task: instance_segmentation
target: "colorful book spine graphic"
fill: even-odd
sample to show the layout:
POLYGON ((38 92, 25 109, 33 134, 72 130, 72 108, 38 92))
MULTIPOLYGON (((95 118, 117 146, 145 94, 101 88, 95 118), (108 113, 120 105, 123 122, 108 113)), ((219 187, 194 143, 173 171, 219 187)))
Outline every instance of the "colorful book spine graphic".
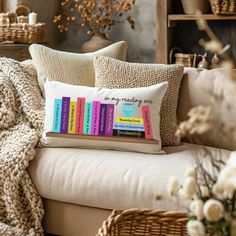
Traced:
POLYGON ((93 106, 92 102, 86 102, 85 110, 84 121, 84 134, 89 135, 91 135, 91 131, 92 115, 92 110, 93 106))
POLYGON ((84 124, 84 118, 85 114, 84 116, 85 106, 85 98, 77 98, 77 105, 76 122, 76 134, 81 134, 81 135, 83 134, 84 124))
POLYGON ((101 104, 100 107, 100 115, 99 130, 99 136, 105 136, 106 130, 106 125, 107 109, 107 104, 101 104))
POLYGON ((143 131, 141 132, 145 131, 144 129, 144 125, 138 125, 128 124, 114 123, 114 129, 121 130, 137 131, 143 131))
POLYGON ((61 123, 60 132, 63 133, 67 134, 68 130, 69 117, 70 105, 70 97, 62 97, 62 108, 61 119, 61 123))
POLYGON ((131 124, 142 125, 143 123, 143 118, 139 118, 127 117, 116 117, 116 123, 131 124))
POLYGON ((54 113, 53 124, 53 128, 52 132, 56 133, 60 133, 61 121, 62 105, 62 99, 55 99, 54 106, 54 113))
POLYGON ((115 105, 113 104, 107 104, 107 108, 106 127, 105 136, 112 136, 113 134, 113 127, 114 117, 114 113, 115 105))
POLYGON ((98 137, 99 133, 99 129, 100 113, 100 102, 98 101, 94 101, 93 104, 92 119, 92 127, 91 134, 93 135, 97 135, 98 137))
POLYGON ((69 122, 68 133, 71 134, 75 134, 76 130, 76 117, 77 103, 75 102, 70 102, 70 109, 69 122))
POLYGON ((152 124, 151 119, 150 110, 149 106, 142 106, 142 113, 144 122, 145 134, 145 139, 153 139, 152 124))
POLYGON ((141 138, 145 138, 145 132, 140 131, 136 131, 122 130, 113 130, 113 135, 116 136, 123 136, 128 137, 141 138))

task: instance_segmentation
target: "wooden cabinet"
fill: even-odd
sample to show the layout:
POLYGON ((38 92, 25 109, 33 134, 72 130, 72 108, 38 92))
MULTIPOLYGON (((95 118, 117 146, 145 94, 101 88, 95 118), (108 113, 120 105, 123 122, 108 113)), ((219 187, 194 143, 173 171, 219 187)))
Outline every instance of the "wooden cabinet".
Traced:
MULTIPOLYGON (((198 41, 202 36, 201 32, 199 32, 194 21, 198 18, 194 15, 184 15, 180 5, 181 1, 179 0, 157 0, 157 53, 157 63, 162 63, 166 64, 170 63, 169 58, 169 54, 171 49, 179 44, 184 47, 184 53, 189 53, 192 49, 199 50, 194 48, 198 43, 198 41), (195 41, 191 42, 191 37, 194 38, 195 36, 195 41), (186 22, 193 22, 189 24, 186 26, 186 22)), ((235 42, 235 35, 236 29, 235 25, 236 15, 222 15, 204 14, 202 17, 210 22, 217 21, 217 35, 224 38, 220 38, 225 44, 229 43, 231 44, 233 53, 236 54, 236 49, 234 48, 235 42)), ((195 53, 199 53, 198 51, 195 53)))
POLYGON ((0 44, 0 56, 3 57, 8 57, 19 61, 23 61, 31 58, 30 54, 29 53, 29 46, 31 45, 25 44, 0 44))

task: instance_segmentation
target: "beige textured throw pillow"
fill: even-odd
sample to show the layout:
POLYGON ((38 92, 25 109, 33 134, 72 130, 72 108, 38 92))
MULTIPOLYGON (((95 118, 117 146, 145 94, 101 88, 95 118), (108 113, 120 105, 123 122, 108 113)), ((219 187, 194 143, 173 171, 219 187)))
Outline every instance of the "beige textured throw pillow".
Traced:
POLYGON ((106 57, 99 56, 94 59, 94 63, 96 76, 96 87, 113 88, 126 88, 145 87, 153 85, 159 83, 168 81, 169 85, 167 92, 164 97, 161 109, 161 119, 160 123, 161 135, 162 144, 166 146, 171 145, 179 145, 180 141, 175 135, 177 127, 177 106, 179 91, 180 86, 183 75, 183 67, 179 65, 172 65, 150 64, 131 63, 123 62, 106 57))
POLYGON ((95 86, 95 76, 94 72, 93 61, 94 57, 99 55, 111 57, 120 60, 126 60, 127 43, 123 41, 112 44, 107 47, 93 53, 82 54, 76 53, 64 52, 51 49, 42 45, 36 44, 31 45, 29 49, 32 58, 37 70, 38 76, 38 82, 42 92, 44 95, 44 89, 43 85, 45 76, 51 78, 52 80, 66 83, 74 85, 89 86, 95 86))

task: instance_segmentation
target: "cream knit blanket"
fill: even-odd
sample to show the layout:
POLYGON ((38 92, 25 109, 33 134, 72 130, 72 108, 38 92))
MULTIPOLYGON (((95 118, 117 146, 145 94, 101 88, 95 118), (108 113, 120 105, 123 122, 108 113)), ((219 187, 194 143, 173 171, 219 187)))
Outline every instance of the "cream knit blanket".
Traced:
POLYGON ((43 235, 43 230, 41 224, 42 218, 44 213, 42 201, 37 192, 27 171, 28 164, 35 157, 35 152, 34 148, 38 142, 42 130, 44 113, 43 109, 44 105, 44 101, 41 96, 37 83, 36 72, 32 64, 21 63, 10 59, 0 58, 0 149, 0 235, 8 236, 9 235, 43 235))

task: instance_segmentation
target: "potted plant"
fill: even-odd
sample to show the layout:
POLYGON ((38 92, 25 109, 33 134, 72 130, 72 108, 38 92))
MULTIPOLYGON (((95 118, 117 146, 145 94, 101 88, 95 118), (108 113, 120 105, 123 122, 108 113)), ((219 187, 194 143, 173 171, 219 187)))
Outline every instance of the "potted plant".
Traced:
POLYGON ((107 35, 113 26, 123 21, 127 21, 130 25, 133 30, 135 22, 130 14, 129 14, 137 0, 79 0, 75 1, 71 0, 66 0, 68 1, 61 0, 62 13, 54 17, 54 23, 58 23, 58 29, 62 32, 68 31, 68 30, 73 23, 79 23, 79 27, 84 30, 87 35, 92 38, 82 46, 82 52, 92 52, 112 44, 112 41, 107 39, 107 35))

